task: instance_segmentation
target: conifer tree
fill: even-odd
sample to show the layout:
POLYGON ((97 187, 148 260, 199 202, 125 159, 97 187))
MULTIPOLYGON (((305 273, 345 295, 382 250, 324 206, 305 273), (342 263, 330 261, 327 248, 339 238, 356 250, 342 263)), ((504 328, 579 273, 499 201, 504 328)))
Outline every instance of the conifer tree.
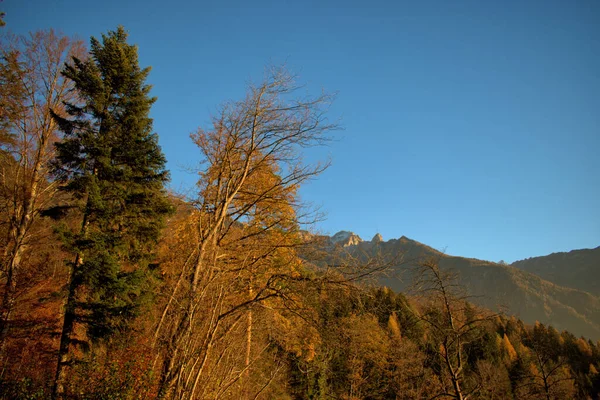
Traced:
POLYGON ((55 382, 54 397, 63 398, 66 390, 67 369, 72 362, 72 347, 81 340, 75 334, 75 326, 82 326, 86 333, 86 341, 94 341, 124 329, 135 315, 144 291, 145 279, 152 246, 157 240, 162 224, 162 218, 170 209, 164 189, 169 174, 165 169, 165 158, 158 144, 157 135, 152 132, 152 121, 149 117, 150 108, 156 99, 149 96, 150 86, 144 83, 151 68, 139 69, 137 47, 126 43, 127 35, 123 27, 102 36, 102 43, 95 38, 91 39, 90 58, 85 61, 75 58, 63 71, 64 76, 72 80, 81 99, 81 104, 67 104, 68 118, 55 117, 64 135, 64 140, 58 143, 54 171, 64 184, 63 189, 74 198, 81 216, 79 227, 74 231, 66 230, 62 234, 65 245, 74 255, 74 260, 69 263, 70 272, 55 382))

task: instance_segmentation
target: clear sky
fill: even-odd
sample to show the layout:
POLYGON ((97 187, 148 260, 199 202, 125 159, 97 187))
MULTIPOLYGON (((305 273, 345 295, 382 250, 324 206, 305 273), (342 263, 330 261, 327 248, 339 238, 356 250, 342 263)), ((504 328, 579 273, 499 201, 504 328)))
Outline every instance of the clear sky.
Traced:
POLYGON ((344 129, 329 147, 306 155, 309 160, 331 156, 333 166, 301 191, 304 199, 321 206, 329 218, 318 226, 320 231, 332 234, 339 230, 351 230, 368 240, 378 231, 386 240, 404 235, 454 255, 509 261, 555 252, 600 246, 600 2, 596 0, 558 1, 309 1, 3 0, 0 9, 6 12, 6 29, 21 33, 50 27, 86 40, 123 24, 130 33, 130 42, 139 45, 141 65, 153 67, 149 80, 158 99, 151 114, 172 174, 172 185, 176 190, 192 187, 195 178, 184 170, 198 162, 198 153, 187 136, 199 126, 207 127, 211 114, 222 101, 243 97, 247 81, 261 79, 265 65, 285 62, 312 89, 339 92, 330 117, 341 118, 344 129))

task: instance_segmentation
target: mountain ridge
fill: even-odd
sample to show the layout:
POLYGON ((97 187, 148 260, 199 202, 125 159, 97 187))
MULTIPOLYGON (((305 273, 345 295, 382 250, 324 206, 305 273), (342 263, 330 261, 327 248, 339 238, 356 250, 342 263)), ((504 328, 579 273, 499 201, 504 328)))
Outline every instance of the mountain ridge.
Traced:
POLYGON ((559 284, 577 288, 591 293, 597 296, 600 295, 600 246, 590 249, 577 249, 566 252, 558 252, 549 254, 544 256, 534 257, 516 261, 511 264, 517 268, 533 273, 549 281, 559 284))
MULTIPOLYGON (((347 235, 348 241, 330 240, 330 246, 340 246, 345 251, 355 256, 382 254, 389 259, 403 259, 394 265, 390 275, 378 278, 378 284, 403 292, 410 291, 411 273, 420 261, 433 258, 438 260, 442 270, 453 270, 457 272, 459 284, 465 287, 473 303, 497 311, 504 311, 508 314, 517 316, 527 323, 539 322, 552 325, 558 330, 569 330, 577 334, 600 340, 600 297, 578 287, 564 286, 518 266, 499 263, 480 259, 448 255, 432 247, 405 236, 385 241, 364 241, 357 235, 349 231, 343 231, 352 235, 347 235)), ((538 267, 542 261, 535 261, 538 267)))

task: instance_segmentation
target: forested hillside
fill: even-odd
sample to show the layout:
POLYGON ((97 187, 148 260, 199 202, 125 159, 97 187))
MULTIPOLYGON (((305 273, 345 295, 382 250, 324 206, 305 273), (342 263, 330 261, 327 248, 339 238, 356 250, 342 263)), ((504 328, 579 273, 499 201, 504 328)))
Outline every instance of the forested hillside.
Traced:
POLYGON ((511 264, 512 266, 537 275, 544 279, 559 285, 570 287, 586 291, 596 296, 600 295, 600 247, 593 249, 587 249, 573 250, 569 252, 554 253, 546 256, 534 257, 517 261, 511 264))
MULTIPOLYGON (((474 305, 463 293, 478 284, 486 291, 504 290, 495 277, 478 283, 449 275, 445 257, 423 257, 409 249, 393 254, 384 251, 353 254, 304 231, 321 217, 303 202, 298 193, 302 184, 317 177, 328 164, 305 164, 307 149, 327 143, 337 126, 326 118, 332 96, 325 93, 312 97, 300 92, 296 77, 283 68, 268 68, 262 81, 248 85, 245 97, 222 104, 208 126, 201 126, 190 136, 202 162, 197 170, 195 191, 184 196, 167 191, 168 171, 149 112, 156 99, 150 95, 149 67, 140 65, 137 46, 131 45, 124 27, 91 39, 88 52, 79 42, 50 31, 2 38, 0 73, 0 235, 2 241, 0 345, 0 397, 7 399, 405 399, 428 398, 483 399, 501 398, 536 399, 597 398, 600 391, 600 343, 539 323, 533 324, 474 305), (410 296, 375 284, 391 274, 400 256, 414 260, 410 296)), ((562 292, 545 291, 542 279, 531 290, 556 299, 562 292)), ((575 310, 572 292, 559 302, 575 310)), ((595 318, 594 302, 585 317, 595 318)), ((534 278, 514 273, 515 281, 534 278)), ((389 246, 377 240, 370 246, 389 246)))
POLYGON ((597 281, 594 274, 599 264, 594 256, 597 250, 582 250, 536 258, 515 263, 511 266, 482 260, 448 255, 416 241, 405 237, 384 241, 380 239, 365 242, 357 236, 350 234, 343 242, 336 241, 342 233, 332 236, 331 242, 343 246, 344 252, 361 259, 384 257, 393 264, 384 276, 378 279, 379 283, 398 291, 410 291, 413 284, 415 267, 424 260, 433 258, 438 260, 441 270, 456 272, 458 280, 470 297, 470 301, 486 308, 518 317, 527 323, 533 324, 537 321, 596 340, 600 339, 600 298, 590 292, 583 291, 584 286, 593 288, 597 281), (557 259, 563 260, 558 264, 557 259))

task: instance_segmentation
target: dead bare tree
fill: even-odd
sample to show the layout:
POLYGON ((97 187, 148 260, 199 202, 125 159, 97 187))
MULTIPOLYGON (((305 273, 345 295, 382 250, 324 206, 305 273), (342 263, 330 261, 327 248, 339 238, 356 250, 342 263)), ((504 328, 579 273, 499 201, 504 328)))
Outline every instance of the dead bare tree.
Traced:
POLYGON ((439 269, 439 259, 430 259, 422 262, 417 266, 414 278, 413 289, 419 297, 425 300, 425 310, 416 317, 427 325, 437 346, 435 350, 441 361, 442 369, 445 373, 439 377, 445 390, 434 397, 445 397, 463 400, 467 400, 480 389, 477 384, 465 389, 464 380, 465 357, 464 352, 465 346, 479 338, 478 329, 481 325, 491 321, 495 316, 482 311, 478 316, 470 312, 473 306, 468 304, 468 298, 463 287, 458 282, 458 275, 453 271, 439 269), (445 383, 450 381, 450 387, 445 383))

